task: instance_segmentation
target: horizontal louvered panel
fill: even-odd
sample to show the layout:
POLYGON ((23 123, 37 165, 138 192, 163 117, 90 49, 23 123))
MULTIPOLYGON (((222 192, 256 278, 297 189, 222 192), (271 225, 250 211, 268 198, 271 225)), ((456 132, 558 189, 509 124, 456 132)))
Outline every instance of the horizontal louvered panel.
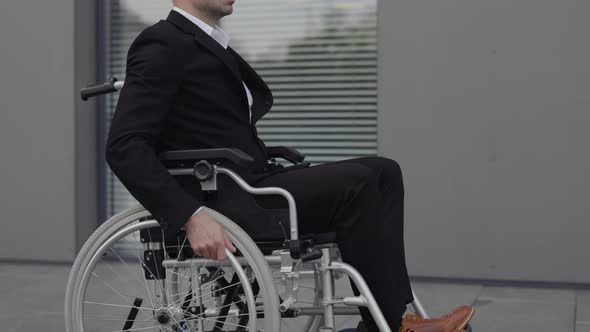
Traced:
POLYGON ((349 155, 360 155, 368 153, 376 153, 375 149, 359 148, 344 148, 340 149, 328 148, 297 148, 301 153, 307 156, 335 156, 344 154, 349 155))
POLYGON ((370 148, 368 149, 375 148, 374 142, 346 142, 332 141, 322 142, 304 141, 296 142, 296 145, 294 142, 285 140, 285 141, 278 140, 274 140, 272 146, 282 146, 291 147, 295 148, 299 150, 309 148, 370 148))
POLYGON ((273 83, 270 84, 274 91, 279 90, 294 90, 296 91, 313 89, 314 90, 320 90, 327 89, 332 90, 355 89, 372 89, 374 92, 376 88, 376 83, 352 83, 311 83, 295 84, 273 83))
MULTIPOLYGON (((322 39, 333 39, 348 40, 348 38, 355 39, 353 38, 361 39, 372 38, 376 38, 376 32, 372 31, 368 28, 364 29, 360 28, 354 32, 348 31, 335 31, 332 29, 326 29, 322 34, 322 39)), ((276 27, 271 29, 256 29, 251 32, 263 34, 267 37, 284 37, 285 33, 290 30, 283 30, 276 27)), ((240 33, 232 34, 232 38, 234 38, 237 40, 247 37, 247 35, 240 33)), ((315 38, 314 41, 318 41, 315 38)))
MULTIPOLYGON (((305 61, 309 62, 316 61, 333 61, 340 60, 344 61, 361 60, 370 60, 374 59, 374 54, 369 53, 349 52, 344 53, 332 54, 292 54, 290 53, 280 58, 289 63, 294 62, 298 62, 305 61)), ((253 64, 257 66, 262 66, 266 63, 274 63, 278 60, 272 59, 267 60, 259 60, 253 64)))
POLYGON ((291 128, 279 127, 281 128, 274 128, 270 127, 260 128, 260 133, 366 133, 375 132, 375 127, 356 127, 352 126, 348 127, 342 126, 322 126, 320 127, 313 127, 291 128))
POLYGON ((360 68, 349 67, 345 68, 323 68, 313 69, 301 68, 296 70, 288 69, 265 69, 257 68, 255 64, 253 67, 257 70, 257 72, 267 80, 271 80, 275 77, 292 77, 297 80, 300 77, 332 77, 332 75, 353 74, 362 74, 367 75, 376 74, 376 68, 372 67, 360 68))
POLYGON ((348 10, 355 13, 362 10, 369 12, 373 12, 375 3, 374 1, 361 0, 333 1, 325 0, 325 2, 316 2, 308 0, 305 1, 301 0, 292 0, 282 1, 272 0, 276 2, 275 7, 269 4, 269 0, 248 0, 249 2, 247 7, 243 6, 239 6, 237 10, 239 12, 253 11, 257 12, 264 9, 275 8, 297 10, 313 10, 311 9, 319 10, 324 9, 328 6, 332 6, 334 9, 341 10, 347 10, 347 12, 342 14, 349 13, 348 10))
MULTIPOLYGON (((324 18, 326 23, 321 27, 315 24, 311 24, 307 26, 297 26, 293 27, 290 23, 300 22, 300 18, 295 15, 289 15, 287 12, 287 15, 273 17, 273 22, 283 17, 285 21, 280 24, 274 24, 259 20, 259 22, 252 22, 247 25, 248 29, 242 29, 245 30, 249 30, 256 31, 261 33, 266 32, 270 32, 275 30, 280 31, 282 36, 287 36, 295 32, 303 31, 308 31, 313 29, 317 31, 321 30, 322 33, 336 30, 347 31, 354 33, 362 32, 374 35, 376 31, 371 31, 371 24, 374 28, 376 22, 373 20, 355 20, 356 24, 354 30, 342 27, 342 22, 336 17, 325 16, 324 18)), ((229 24, 225 25, 226 30, 232 31, 232 37, 237 36, 243 36, 245 32, 235 29, 239 26, 245 27, 237 20, 226 20, 229 24)))
MULTIPOLYGON (((298 15, 307 12, 314 10, 325 10, 328 0, 323 3, 318 1, 316 8, 310 2, 306 1, 301 6, 297 6, 296 4, 288 6, 274 6, 268 3, 258 6, 248 3, 249 8, 248 10, 239 10, 237 15, 247 15, 258 16, 273 15, 274 17, 282 22, 287 19, 296 19, 298 15)), ((337 21, 347 14, 345 11, 349 9, 354 9, 354 13, 367 15, 374 14, 375 9, 368 6, 366 7, 362 4, 355 5, 355 7, 349 6, 333 5, 332 11, 324 14, 322 18, 328 21, 332 20, 337 21)), ((375 17, 367 16, 365 17, 375 19, 375 17)))
POLYGON ((329 82, 371 82, 376 80, 378 78, 374 75, 334 75, 330 76, 326 75, 320 76, 308 76, 286 77, 278 76, 280 77, 271 77, 266 79, 266 82, 270 84, 275 84, 287 82, 307 83, 308 82, 320 82, 324 83, 329 82))
POLYGON ((363 156, 369 156, 376 155, 376 153, 373 153, 369 151, 366 152, 368 153, 358 154, 346 154, 338 156, 307 156, 305 160, 307 162, 309 162, 313 164, 321 164, 331 162, 341 161, 342 160, 355 158, 363 156))
POLYGON ((309 112, 299 112, 307 110, 302 106, 295 107, 293 106, 288 107, 286 106, 276 106, 268 113, 264 117, 262 121, 266 119, 284 119, 288 118, 295 119, 305 119, 326 118, 333 119, 342 118, 346 119, 351 118, 371 118, 373 119, 377 117, 375 113, 370 110, 376 106, 367 106, 366 108, 367 112, 359 112, 361 106, 354 105, 352 106, 326 106, 326 108, 322 109, 318 106, 313 105, 308 108, 309 112), (331 110, 334 111, 330 113, 326 112, 317 112, 320 111, 325 111, 327 110, 331 110), (347 110, 351 110, 354 112, 344 112, 347 110))
POLYGON ((288 91, 278 90, 273 93, 275 98, 288 97, 319 97, 337 97, 352 98, 361 96, 376 96, 376 91, 355 90, 345 91, 335 91, 331 90, 315 91, 288 91))
POLYGON ((303 98, 276 98, 276 94, 273 110, 277 110, 281 109, 286 111, 293 110, 315 110, 338 111, 360 111, 358 112, 369 111, 368 107, 376 105, 376 97, 358 97, 336 96, 320 98, 315 97, 303 98))
POLYGON ((325 68, 353 67, 376 67, 376 61, 364 61, 336 59, 332 61, 317 61, 295 62, 278 62, 260 63, 256 63, 255 68, 259 68, 262 70, 266 69, 283 68, 314 68, 318 67, 325 68))
POLYGON ((289 126, 301 126, 299 127, 309 126, 368 126, 374 129, 376 125, 376 120, 362 120, 356 119, 336 120, 332 119, 328 120, 308 119, 300 120, 302 119, 287 119, 277 120, 271 118, 265 119, 258 124, 258 128, 262 131, 267 128, 289 126))
MULTIPOLYGON (((376 52, 377 48, 376 45, 354 45, 350 46, 339 46, 338 48, 332 47, 324 47, 320 46, 304 48, 305 47, 297 48, 293 48, 289 50, 289 54, 293 55, 308 54, 322 54, 331 53, 336 51, 340 54, 341 53, 347 53, 351 52, 360 53, 367 53, 376 52)), ((282 54, 284 53, 282 49, 272 50, 272 49, 265 52, 266 55, 282 54)))
POLYGON ((266 133, 260 132, 259 135, 262 140, 269 146, 274 145, 273 141, 302 141, 306 140, 313 141, 352 141, 369 141, 376 142, 376 131, 373 133, 360 134, 356 133, 348 133, 344 134, 340 133, 329 133, 299 134, 295 136, 290 133, 266 133))
POLYGON ((376 104, 378 98, 374 97, 355 97, 338 96, 330 98, 280 98, 276 98, 274 105, 299 104, 297 105, 306 104, 332 104, 330 105, 339 104, 376 104))

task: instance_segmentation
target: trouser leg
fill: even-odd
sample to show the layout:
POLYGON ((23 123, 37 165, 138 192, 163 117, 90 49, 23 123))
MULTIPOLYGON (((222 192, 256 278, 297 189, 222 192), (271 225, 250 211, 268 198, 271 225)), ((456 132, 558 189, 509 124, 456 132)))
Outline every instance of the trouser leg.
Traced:
MULTIPOLYGON (((388 159, 375 157, 348 160, 279 174, 260 180, 255 186, 276 186, 284 188, 292 193, 297 203, 301 233, 332 231, 337 232, 337 240, 342 253, 343 260, 357 269, 365 279, 393 331, 398 329, 406 305, 412 298, 405 261, 403 234, 403 183, 400 170, 396 163, 388 159)), ((363 309, 361 313, 371 331, 376 330, 374 323, 367 310, 363 309)))

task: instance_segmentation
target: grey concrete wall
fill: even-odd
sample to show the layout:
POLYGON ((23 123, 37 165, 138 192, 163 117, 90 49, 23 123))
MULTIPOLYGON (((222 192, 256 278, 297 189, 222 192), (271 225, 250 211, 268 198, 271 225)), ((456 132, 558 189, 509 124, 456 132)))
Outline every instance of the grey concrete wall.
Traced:
POLYGON ((76 236, 75 247, 77 252, 98 224, 98 184, 97 167, 99 162, 105 162, 98 159, 97 150, 97 111, 96 98, 85 102, 78 98, 77 92, 81 88, 96 82, 97 70, 97 31, 96 27, 97 11, 97 2, 93 0, 76 0, 75 5, 75 62, 74 89, 76 93, 75 100, 76 137, 75 141, 76 147, 76 178, 76 195, 75 216, 76 236))
POLYGON ((422 276, 499 279, 589 283, 590 216, 590 2, 575 0, 449 0, 437 1, 415 0, 383 0, 379 4, 379 153, 400 161, 404 170, 407 189, 407 227, 406 236, 410 273, 422 276))
MULTIPOLYGON (((0 1, 0 39, 3 43, 0 59, 0 147, 2 154, 0 165, 0 214, 2 220, 2 228, 0 232, 0 259, 21 260, 72 261, 77 244, 76 233, 86 234, 77 228, 90 220, 77 220, 76 215, 89 217, 87 212, 78 212, 76 207, 79 202, 91 199, 93 188, 76 183, 76 176, 84 176, 80 169, 95 148, 92 144, 81 148, 81 144, 89 140, 76 141, 78 136, 83 137, 77 125, 90 123, 88 118, 77 113, 77 84, 80 80, 78 74, 93 72, 88 65, 93 49, 80 52, 76 50, 76 42, 82 35, 94 30, 93 25, 82 31, 76 30, 76 9, 74 0, 58 0, 46 1, 37 0, 33 1, 0 1), (87 153, 77 154, 84 150, 88 149, 87 153)), ((80 229, 90 228, 87 224, 80 229)), ((84 0, 77 4, 91 2, 84 0)), ((91 20, 83 24, 93 24, 91 20)))

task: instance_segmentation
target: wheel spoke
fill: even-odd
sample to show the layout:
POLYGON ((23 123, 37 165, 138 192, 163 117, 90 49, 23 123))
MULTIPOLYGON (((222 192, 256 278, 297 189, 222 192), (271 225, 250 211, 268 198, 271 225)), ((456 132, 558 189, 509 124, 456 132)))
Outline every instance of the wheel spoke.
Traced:
MULTIPOLYGON (((99 279, 112 290, 129 304, 130 306, 135 307, 132 303, 131 301, 118 291, 102 278, 97 274, 94 272, 91 274, 99 279)), ((144 315, 146 314, 142 312, 144 315)))
MULTIPOLYGON (((105 266, 115 274, 118 280, 123 281, 119 273, 116 272, 105 260, 104 262, 105 266)), ((110 249, 124 265, 131 269, 130 267, 115 250, 111 247, 110 249)), ((149 292, 149 288, 147 287, 147 283, 146 281, 145 285, 148 292, 148 297, 153 306, 155 306, 153 300, 152 302, 151 296, 149 292)), ((133 272, 133 275, 137 278, 135 278, 139 283, 139 285, 143 287, 143 283, 139 279, 133 272)))
MULTIPOLYGON (((151 312, 155 311, 154 310, 154 308, 141 307, 137 307, 132 305, 125 305, 117 304, 105 303, 89 301, 86 301, 83 303, 88 304, 106 306, 116 307, 129 308, 137 308, 143 310, 147 310, 151 312)), ((151 316, 147 316, 150 317, 151 319, 151 316)))

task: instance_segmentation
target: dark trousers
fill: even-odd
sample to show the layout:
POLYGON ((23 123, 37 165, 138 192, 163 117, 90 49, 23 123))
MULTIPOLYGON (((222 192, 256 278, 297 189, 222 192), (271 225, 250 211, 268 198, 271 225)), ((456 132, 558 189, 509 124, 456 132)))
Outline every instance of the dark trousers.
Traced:
MULTIPOLYGON (((404 190, 401 169, 395 161, 380 157, 364 157, 283 172, 261 178, 252 185, 256 187, 265 187, 272 186, 284 188, 294 196, 297 206, 300 235, 319 232, 336 232, 338 244, 344 261, 357 269, 365 279, 385 317, 393 331, 397 331, 407 304, 413 300, 405 262, 403 217, 404 205, 404 190)), ((370 331, 378 331, 368 311, 363 308, 361 314, 370 331)), ((263 203, 268 204, 284 205, 284 199, 279 197, 270 197, 263 203)), ((357 288, 353 286, 353 291, 358 294, 357 288)))

